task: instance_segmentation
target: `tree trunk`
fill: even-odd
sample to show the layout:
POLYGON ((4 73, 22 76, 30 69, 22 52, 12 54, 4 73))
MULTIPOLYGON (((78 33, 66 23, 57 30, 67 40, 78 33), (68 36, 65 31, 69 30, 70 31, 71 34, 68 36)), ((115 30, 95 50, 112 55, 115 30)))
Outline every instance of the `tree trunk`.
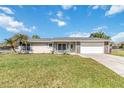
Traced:
POLYGON ((22 53, 22 41, 20 39, 20 45, 19 43, 20 49, 20 53, 22 53))
POLYGON ((11 47, 16 54, 16 51, 13 45, 11 47))

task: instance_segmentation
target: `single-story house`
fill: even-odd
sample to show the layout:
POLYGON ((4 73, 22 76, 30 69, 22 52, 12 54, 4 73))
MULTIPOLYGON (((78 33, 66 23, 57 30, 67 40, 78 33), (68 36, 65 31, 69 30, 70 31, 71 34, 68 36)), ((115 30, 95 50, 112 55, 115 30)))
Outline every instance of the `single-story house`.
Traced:
POLYGON ((11 46, 9 45, 3 44, 5 43, 0 43, 0 50, 11 50, 11 46))
POLYGON ((124 41, 123 42, 115 43, 117 42, 113 43, 115 42, 112 43, 112 48, 115 49, 119 49, 124 48, 124 41))
POLYGON ((118 44, 119 48, 124 48, 124 41, 119 43, 118 44))
MULTIPOLYGON (((61 37, 59 38, 48 38, 34 39, 30 39, 28 40, 29 44, 27 47, 28 48, 22 48, 24 49, 28 49, 26 50, 30 53, 53 53, 51 52, 58 53, 62 53, 66 52, 71 53, 86 54, 91 53, 110 53, 110 45, 109 47, 110 40, 106 39, 96 38, 91 38, 75 37, 61 37)), ((22 47, 18 48, 21 49, 21 48, 22 47)))

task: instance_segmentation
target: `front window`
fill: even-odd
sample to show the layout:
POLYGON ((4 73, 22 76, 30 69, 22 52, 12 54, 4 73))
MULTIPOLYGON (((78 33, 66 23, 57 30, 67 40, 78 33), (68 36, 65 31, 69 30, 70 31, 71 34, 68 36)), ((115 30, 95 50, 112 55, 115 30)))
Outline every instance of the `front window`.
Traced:
POLYGON ((58 50, 66 50, 66 44, 58 44, 58 50))
POLYGON ((52 47, 52 44, 49 44, 49 47, 52 47))

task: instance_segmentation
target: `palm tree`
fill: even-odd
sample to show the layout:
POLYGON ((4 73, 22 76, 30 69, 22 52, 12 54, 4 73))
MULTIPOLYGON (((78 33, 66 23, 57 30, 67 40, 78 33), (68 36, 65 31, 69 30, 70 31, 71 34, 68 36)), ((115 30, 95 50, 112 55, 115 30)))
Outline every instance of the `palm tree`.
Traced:
MULTIPOLYGON (((13 36, 13 38, 20 47, 22 48, 22 46, 25 45, 27 50, 28 38, 28 36, 23 34, 17 34, 13 36)), ((21 54, 21 50, 23 49, 20 49, 20 52, 21 54)))
POLYGON ((15 41, 11 38, 9 39, 5 39, 5 43, 6 45, 10 45, 14 52, 16 53, 16 52, 14 44, 15 41))
POLYGON ((35 39, 40 39, 40 36, 36 35, 32 35, 32 38, 35 39))
POLYGON ((110 39, 110 36, 106 35, 104 32, 100 31, 92 33, 91 33, 90 37, 93 38, 99 38, 110 39))
POLYGON ((28 38, 28 36, 23 34, 17 34, 13 36, 13 40, 14 38, 17 42, 18 44, 18 42, 21 43, 25 43, 26 45, 28 38))

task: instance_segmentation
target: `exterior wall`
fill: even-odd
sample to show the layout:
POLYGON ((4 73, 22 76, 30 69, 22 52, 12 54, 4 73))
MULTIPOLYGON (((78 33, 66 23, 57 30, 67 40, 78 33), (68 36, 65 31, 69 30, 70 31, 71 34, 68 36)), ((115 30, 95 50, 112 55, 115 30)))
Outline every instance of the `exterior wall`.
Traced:
POLYGON ((111 52, 112 47, 110 46, 109 42, 105 42, 104 45, 104 50, 106 54, 112 53, 111 52))
POLYGON ((78 42, 77 41, 76 47, 77 45, 77 53, 80 53, 80 44, 82 43, 78 42))
POLYGON ((30 47, 31 47, 31 53, 51 53, 52 49, 51 46, 50 48, 48 43, 32 43, 30 47))
POLYGON ((80 42, 75 42, 75 53, 80 53, 80 42))
POLYGON ((107 54, 111 53, 110 52, 110 46, 109 45, 105 45, 104 48, 104 52, 107 54))
MULTIPOLYGON (((42 43, 38 43, 34 42, 36 43, 31 43, 31 52, 29 53, 51 53, 54 49, 55 53, 63 53, 63 51, 59 50, 58 49, 58 44, 66 44, 67 46, 66 47, 68 52, 71 53, 81 53, 81 49, 82 45, 85 49, 85 47, 91 48, 89 47, 93 48, 91 50, 94 48, 96 48, 93 50, 97 51, 97 50, 94 50, 98 48, 99 48, 98 50, 99 51, 101 47, 101 51, 103 48, 103 53, 109 53, 110 52, 109 47, 108 43, 107 45, 108 41, 107 43, 101 42, 51 42, 50 44, 53 44, 51 48, 50 46, 49 48, 49 43, 41 42, 42 43), (70 47, 72 43, 74 45, 74 49, 72 50, 70 47)), ((89 51, 90 53, 90 48, 89 51)))
POLYGON ((86 43, 88 42, 84 43, 81 43, 81 46, 104 46, 104 42, 101 43, 101 42, 96 43, 92 42, 86 43))

